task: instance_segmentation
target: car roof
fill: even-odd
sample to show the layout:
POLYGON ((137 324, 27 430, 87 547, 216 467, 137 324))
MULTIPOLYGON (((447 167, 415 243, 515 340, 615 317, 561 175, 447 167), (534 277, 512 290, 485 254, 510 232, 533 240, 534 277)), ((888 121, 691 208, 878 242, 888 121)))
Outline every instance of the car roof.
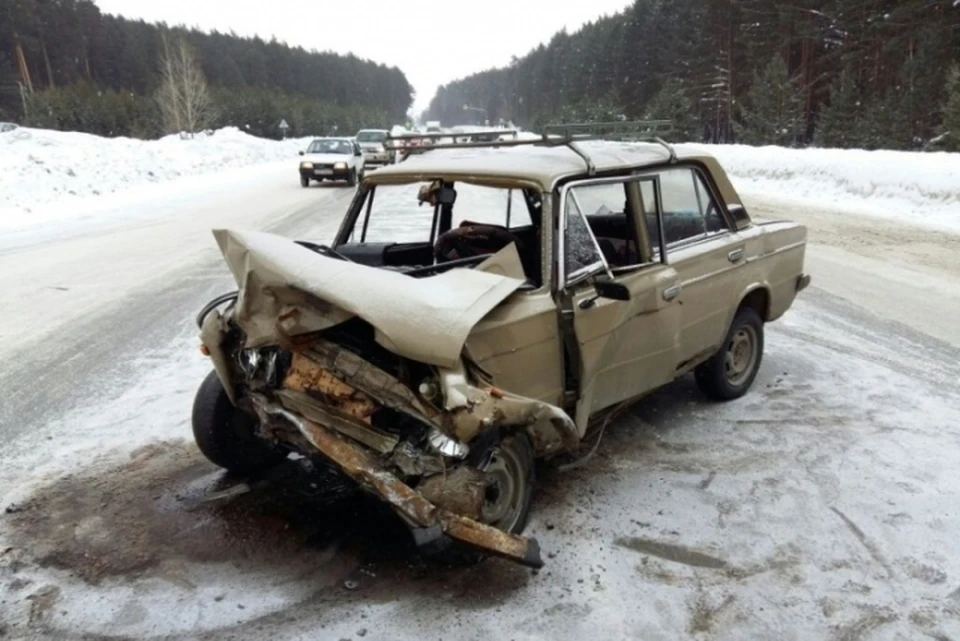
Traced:
MULTIPOLYGON (((502 183, 535 183, 544 191, 551 191, 559 180, 576 177, 588 177, 585 160, 568 146, 523 145, 485 148, 437 149, 411 155, 405 161, 380 169, 368 179, 374 183, 396 183, 414 180, 430 180, 447 177, 455 181, 502 183)), ((663 165, 670 162, 670 153, 663 145, 653 143, 618 142, 594 140, 577 142, 577 146, 590 157, 598 174, 663 165)), ((713 156, 699 149, 675 148, 677 162, 694 162, 706 166, 714 177, 726 202, 740 202, 725 174, 713 156)))

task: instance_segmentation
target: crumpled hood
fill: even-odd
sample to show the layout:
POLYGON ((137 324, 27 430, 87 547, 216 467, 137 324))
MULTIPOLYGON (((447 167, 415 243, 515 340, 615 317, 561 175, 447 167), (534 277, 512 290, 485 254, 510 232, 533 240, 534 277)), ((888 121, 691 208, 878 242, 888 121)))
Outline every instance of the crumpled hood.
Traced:
POLYGON ((247 347, 275 344, 282 333, 291 336, 327 328, 358 316, 375 327, 377 342, 396 354, 441 367, 453 368, 459 362, 464 343, 475 324, 519 287, 523 280, 506 275, 515 271, 501 268, 504 263, 520 265, 512 244, 486 261, 505 274, 485 272, 482 265, 474 269, 456 268, 435 276, 417 279, 397 272, 326 257, 283 237, 267 233, 221 229, 212 231, 240 290, 233 319, 247 335, 247 347))

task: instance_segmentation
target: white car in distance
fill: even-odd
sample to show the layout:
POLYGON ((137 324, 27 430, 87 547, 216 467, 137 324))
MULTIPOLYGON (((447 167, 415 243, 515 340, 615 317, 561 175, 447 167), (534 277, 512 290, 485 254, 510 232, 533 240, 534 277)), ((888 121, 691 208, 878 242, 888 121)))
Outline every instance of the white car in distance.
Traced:
POLYGON ((361 149, 364 155, 366 165, 384 165, 392 163, 392 154, 385 146, 388 130, 382 129, 365 129, 360 131, 356 134, 355 138, 361 149))
POLYGON ((357 142, 348 137, 327 137, 314 139, 305 151, 300 152, 302 159, 299 166, 301 187, 308 187, 311 181, 338 180, 346 181, 347 185, 354 186, 363 178, 365 165, 363 152, 357 142))

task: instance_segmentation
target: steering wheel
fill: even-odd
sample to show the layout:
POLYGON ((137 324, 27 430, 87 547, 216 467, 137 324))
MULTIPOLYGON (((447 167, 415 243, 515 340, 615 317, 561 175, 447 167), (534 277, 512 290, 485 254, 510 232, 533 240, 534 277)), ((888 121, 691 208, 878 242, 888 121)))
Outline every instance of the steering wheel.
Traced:
POLYGON ((488 253, 474 256, 470 256, 441 263, 419 267, 401 272, 407 275, 414 276, 440 271, 445 271, 455 267, 472 266, 480 263, 494 254, 488 253))
POLYGON ((317 253, 349 262, 355 262, 355 261, 326 245, 313 243, 308 241, 295 240, 294 242, 317 253))

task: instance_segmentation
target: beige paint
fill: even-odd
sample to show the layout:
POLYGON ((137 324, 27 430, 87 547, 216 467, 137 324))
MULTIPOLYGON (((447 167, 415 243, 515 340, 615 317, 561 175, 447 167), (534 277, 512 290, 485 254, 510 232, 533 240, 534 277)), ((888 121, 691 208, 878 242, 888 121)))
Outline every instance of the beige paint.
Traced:
MULTIPOLYGON (((599 300, 584 310, 578 304, 595 293, 588 281, 573 286, 574 329, 580 352, 579 402, 563 414, 563 345, 557 296, 553 289, 555 228, 548 224, 541 232, 544 285, 537 291, 521 290, 521 266, 513 245, 474 269, 458 268, 430 278, 414 279, 402 274, 327 258, 271 235, 217 231, 217 239, 243 292, 233 315, 251 337, 247 344, 261 344, 275 339, 278 316, 295 308, 301 313, 282 328, 289 335, 321 329, 358 315, 375 326, 379 343, 403 356, 439 366, 445 390, 463 402, 446 400, 448 417, 436 423, 464 440, 491 423, 482 408, 497 406, 496 397, 463 378, 461 357, 466 353, 508 397, 500 405, 519 402, 511 420, 518 424, 541 424, 538 453, 556 452, 574 428, 582 436, 590 419, 605 409, 650 392, 710 357, 722 342, 737 307, 751 291, 764 290, 770 303, 761 312, 766 320, 775 320, 789 308, 796 295, 796 279, 802 273, 806 228, 787 222, 759 225, 748 222, 742 228, 668 248, 668 264, 649 262, 614 275, 631 291, 631 301, 599 300), (743 260, 729 261, 730 251, 743 250, 743 260), (665 292, 679 286, 680 295, 669 300, 665 292)), ((558 215, 558 180, 587 178, 582 159, 567 148, 524 147, 506 150, 432 151, 380 170, 366 179, 365 184, 407 183, 440 177, 492 186, 536 186, 542 191, 545 218, 558 215)), ((599 171, 620 175, 653 174, 668 165, 665 151, 658 145, 614 144, 589 149, 599 171)), ((710 155, 680 153, 679 162, 700 167, 725 205, 741 203, 723 170, 710 155)), ((651 256, 650 241, 642 229, 635 230, 644 260, 651 256)), ((641 205, 637 188, 628 196, 641 205)))
MULTIPOLYGON (((478 321, 522 284, 519 279, 478 269, 455 269, 429 278, 415 279, 400 273, 323 256, 282 237, 267 233, 217 230, 214 235, 241 291, 234 319, 247 335, 247 347, 274 344, 279 330, 290 336, 326 329, 358 315, 377 329, 376 339, 383 346, 402 356, 443 367, 456 366, 468 333, 478 321)), ((496 258, 497 270, 514 269, 519 259, 496 258)), ((512 245, 502 251, 517 254, 512 245)))
POLYGON ((581 399, 577 407, 575 421, 582 436, 591 416, 601 410, 667 383, 673 379, 680 346, 678 332, 681 309, 676 300, 668 301, 663 298, 664 291, 679 283, 678 273, 670 266, 655 264, 639 267, 635 271, 618 275, 617 280, 627 285, 632 295, 631 301, 597 299, 593 307, 581 310, 579 302, 595 295, 594 288, 586 282, 574 287, 575 328, 581 351, 581 399))

